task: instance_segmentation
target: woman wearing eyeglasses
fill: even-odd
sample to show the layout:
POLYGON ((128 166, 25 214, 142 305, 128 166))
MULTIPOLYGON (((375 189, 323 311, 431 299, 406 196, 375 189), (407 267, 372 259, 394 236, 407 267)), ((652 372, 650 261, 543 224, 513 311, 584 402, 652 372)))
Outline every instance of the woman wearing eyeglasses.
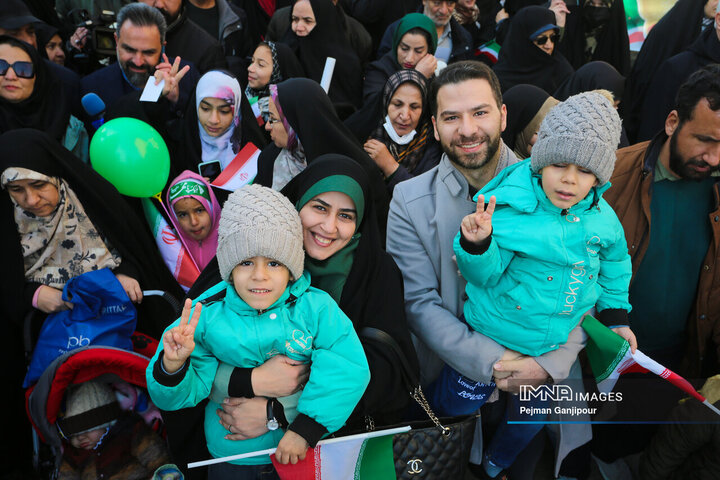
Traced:
POLYGON ((88 136, 81 121, 70 114, 70 104, 66 99, 62 84, 50 71, 36 50, 27 44, 8 36, 0 36, 0 133, 20 128, 32 128, 44 131, 57 140, 68 150, 87 163, 88 159, 88 136))
POLYGON ((559 39, 559 28, 556 23, 554 12, 546 8, 537 6, 522 8, 512 19, 509 31, 500 51, 499 58, 494 70, 500 81, 503 92, 519 84, 529 84, 534 85, 544 90, 549 94, 553 94, 557 88, 571 76, 574 70, 562 54, 556 49, 559 39))

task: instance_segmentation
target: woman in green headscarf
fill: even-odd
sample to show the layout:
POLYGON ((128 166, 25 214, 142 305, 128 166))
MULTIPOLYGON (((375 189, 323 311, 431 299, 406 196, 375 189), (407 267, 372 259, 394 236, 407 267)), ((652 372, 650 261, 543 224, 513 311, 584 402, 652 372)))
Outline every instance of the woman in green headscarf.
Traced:
POLYGON ((415 69, 424 75, 430 81, 437 67, 437 61, 434 56, 438 41, 436 27, 430 18, 420 13, 410 13, 403 17, 394 33, 392 49, 378 60, 369 64, 366 71, 363 89, 363 104, 380 101, 383 89, 390 76, 401 69, 415 69))

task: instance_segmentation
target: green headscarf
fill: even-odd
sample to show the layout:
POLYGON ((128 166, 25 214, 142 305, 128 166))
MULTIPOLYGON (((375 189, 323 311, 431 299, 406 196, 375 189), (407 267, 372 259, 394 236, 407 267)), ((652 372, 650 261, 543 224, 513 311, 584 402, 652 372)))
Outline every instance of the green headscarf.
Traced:
MULTIPOLYGON (((336 302, 340 303, 342 292, 353 263, 355 250, 359 244, 360 234, 356 232, 347 245, 327 259, 322 261, 306 256, 305 267, 311 274, 311 285, 331 295, 336 302)), ((330 191, 343 193, 349 196, 354 203, 357 214, 355 232, 362 221, 365 208, 365 200, 362 188, 354 178, 344 175, 330 175, 319 180, 307 189, 296 204, 296 208, 299 212, 308 202, 318 195, 330 191)))
POLYGON ((436 27, 430 18, 423 14, 419 13, 410 13, 403 17, 397 27, 393 36, 393 48, 392 52, 396 55, 398 46, 403 36, 410 30, 414 28, 419 28, 428 33, 431 39, 430 45, 428 45, 428 49, 429 53, 434 54, 436 50, 438 41, 436 27))

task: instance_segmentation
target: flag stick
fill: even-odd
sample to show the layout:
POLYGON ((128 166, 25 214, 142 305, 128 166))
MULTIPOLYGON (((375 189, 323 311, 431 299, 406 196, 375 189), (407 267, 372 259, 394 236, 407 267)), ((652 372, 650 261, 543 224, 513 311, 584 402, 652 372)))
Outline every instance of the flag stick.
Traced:
MULTIPOLYGON (((325 445, 358 439, 366 439, 383 436, 406 432, 412 429, 409 425, 391 429, 374 431, 370 432, 322 440, 317 445, 325 445)), ((269 449, 230 456, 191 463, 188 464, 188 468, 193 468, 247 458, 263 455, 272 455, 276 450, 276 448, 269 449)))
POLYGON ((702 403, 712 410, 718 415, 720 415, 720 410, 713 405, 707 400, 704 400, 702 403))

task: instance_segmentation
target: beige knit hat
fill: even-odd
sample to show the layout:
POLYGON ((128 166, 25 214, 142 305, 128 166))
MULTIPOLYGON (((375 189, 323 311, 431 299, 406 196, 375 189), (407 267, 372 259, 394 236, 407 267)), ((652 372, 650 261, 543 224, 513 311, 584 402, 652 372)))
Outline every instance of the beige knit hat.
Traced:
POLYGON ((538 132, 538 139, 532 149, 531 158, 531 169, 536 173, 546 166, 559 163, 575 164, 591 171, 597 178, 600 187, 608 182, 613 172, 616 158, 616 152, 621 136, 621 120, 611 101, 599 92, 591 91, 572 96, 551 109, 545 117, 538 132))
POLYGON ((263 256, 280 262, 288 268, 295 280, 303 275, 304 261, 303 236, 302 227, 298 213, 290 201, 279 192, 259 185, 251 184, 233 192, 228 198, 223 207, 218 228, 218 239, 217 258, 221 276, 226 281, 230 280, 231 272, 241 261, 257 256, 263 256))
POLYGON ((110 386, 98 381, 87 381, 68 390, 66 398, 66 407, 64 416, 58 422, 61 432, 67 437, 88 431, 109 426, 119 417, 122 411, 110 386))

